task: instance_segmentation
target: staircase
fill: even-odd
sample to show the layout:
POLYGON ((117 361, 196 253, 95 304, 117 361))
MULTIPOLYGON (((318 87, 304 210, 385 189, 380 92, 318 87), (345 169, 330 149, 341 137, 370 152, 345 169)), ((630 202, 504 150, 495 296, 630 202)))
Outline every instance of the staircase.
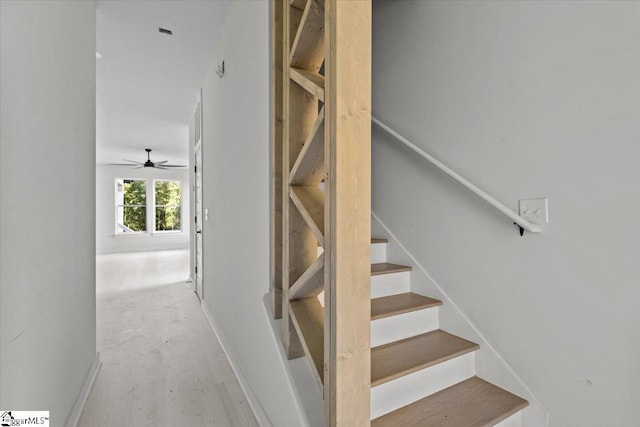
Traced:
POLYGON ((371 412, 372 426, 433 426, 444 427, 499 426, 504 427, 521 426, 521 410, 528 405, 527 401, 475 376, 475 351, 479 349, 479 345, 439 329, 439 308, 443 302, 428 297, 412 293, 410 289, 411 267, 388 263, 386 257, 386 239, 372 239, 371 251, 371 412))
POLYGON ((271 293, 274 317, 282 319, 282 344, 288 359, 306 356, 323 390, 324 425, 330 427, 389 426, 436 426, 441 427, 522 426, 521 412, 529 402, 475 376, 475 353, 479 345, 439 329, 440 301, 410 292, 411 267, 387 262, 385 239, 371 239, 371 1, 311 0, 279 0, 273 3, 272 14, 274 71, 273 76, 272 192, 273 196, 272 251, 274 261, 271 293))

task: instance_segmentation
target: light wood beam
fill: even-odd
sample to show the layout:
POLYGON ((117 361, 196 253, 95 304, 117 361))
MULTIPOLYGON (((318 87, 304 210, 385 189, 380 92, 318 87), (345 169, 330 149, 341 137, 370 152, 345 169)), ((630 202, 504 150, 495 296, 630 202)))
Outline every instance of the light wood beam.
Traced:
POLYGON ((324 108, 322 108, 314 125, 292 169, 290 176, 290 185, 317 185, 324 177, 325 172, 324 153, 324 108))
POLYGON ((303 346, 306 354, 309 358, 320 384, 323 382, 324 368, 324 310, 317 298, 304 298, 290 302, 291 315, 295 327, 298 334, 302 339, 303 346))
POLYGON ((290 186, 290 196, 305 221, 317 239, 320 245, 324 247, 324 231, 325 227, 324 214, 324 196, 321 190, 317 187, 305 186, 290 186))
POLYGON ((309 0, 306 6, 295 38, 292 47, 290 55, 290 65, 294 67, 304 69, 315 72, 319 71, 324 60, 324 0, 309 0))
POLYGON ((371 0, 325 0, 325 93, 325 159, 329 176, 325 183, 326 224, 325 229, 325 371, 324 379, 325 426, 337 427, 348 426, 370 426, 370 245, 371 179, 370 175, 371 151, 371 0))
MULTIPOLYGON (((283 229, 282 305, 282 337, 286 353, 289 358, 301 357, 304 353, 303 348, 289 315, 289 291, 291 286, 309 267, 317 258, 317 240, 296 207, 291 200, 289 193, 289 174, 317 117, 318 112, 317 103, 317 98, 298 85, 292 83, 289 73, 291 67, 285 66, 283 72, 283 98, 285 119, 283 129, 284 148, 283 153, 282 182, 286 184, 282 195, 283 229)), ((291 34, 298 30, 294 25, 296 9, 292 7, 285 7, 285 14, 283 22, 285 23, 283 57, 289 59, 291 34)))
POLYGON ((307 2, 307 0, 289 0, 289 3, 291 7, 296 9, 302 11, 304 10, 307 2))
POLYGON ((296 300, 302 298, 315 297, 324 289, 324 252, 318 258, 292 286, 289 293, 290 300, 296 300))
MULTIPOLYGON (((287 7, 289 14, 288 20, 290 27, 290 31, 287 32, 287 38, 286 38, 289 42, 289 48, 293 45, 298 28, 302 19, 304 6, 301 10, 295 7, 287 7)), ((288 60, 290 53, 290 49, 287 54, 283 57, 288 60)), ((282 0, 285 2, 287 0, 282 0)))
POLYGON ((325 90, 324 92, 325 79, 323 75, 309 71, 292 67, 290 69, 290 78, 310 93, 324 103, 325 90))

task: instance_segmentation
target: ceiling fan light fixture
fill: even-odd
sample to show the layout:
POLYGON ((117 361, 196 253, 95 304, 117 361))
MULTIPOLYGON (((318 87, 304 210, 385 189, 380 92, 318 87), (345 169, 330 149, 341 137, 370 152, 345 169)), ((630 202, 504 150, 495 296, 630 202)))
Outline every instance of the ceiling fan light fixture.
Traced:
POLYGON ((167 160, 156 162, 151 162, 150 157, 151 149, 148 148, 144 150, 147 152, 148 157, 147 161, 143 162, 139 162, 126 159, 122 159, 125 161, 130 162, 130 164, 120 164, 110 163, 110 165, 123 166, 135 166, 136 169, 141 168, 147 168, 164 169, 166 170, 172 168, 186 168, 186 165, 178 165, 168 164, 167 160))

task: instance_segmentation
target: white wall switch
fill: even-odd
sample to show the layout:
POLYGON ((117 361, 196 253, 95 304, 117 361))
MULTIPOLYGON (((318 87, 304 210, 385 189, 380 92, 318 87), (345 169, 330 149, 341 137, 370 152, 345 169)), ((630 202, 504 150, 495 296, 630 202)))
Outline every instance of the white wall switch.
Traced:
POLYGON ((207 221, 208 221, 209 212, 207 207, 204 211, 204 220, 207 221))
POLYGON ((548 224, 548 198, 536 198, 534 199, 523 199, 519 200, 519 215, 530 222, 536 224, 548 224))

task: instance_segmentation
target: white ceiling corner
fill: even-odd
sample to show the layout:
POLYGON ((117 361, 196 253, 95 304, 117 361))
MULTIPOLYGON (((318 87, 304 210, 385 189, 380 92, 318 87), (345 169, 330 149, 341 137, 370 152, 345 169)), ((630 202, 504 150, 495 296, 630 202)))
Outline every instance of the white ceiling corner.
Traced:
POLYGON ((151 158, 155 161, 167 160, 171 163, 188 164, 188 128, 198 93, 212 58, 222 28, 229 0, 197 0, 173 1, 134 0, 130 1, 102 0, 96 3, 96 49, 103 54, 103 59, 96 60, 97 163, 121 163, 123 158, 140 161, 146 160, 145 148, 152 148, 151 158), (159 27, 171 30, 173 35, 162 34, 158 31, 159 27))

